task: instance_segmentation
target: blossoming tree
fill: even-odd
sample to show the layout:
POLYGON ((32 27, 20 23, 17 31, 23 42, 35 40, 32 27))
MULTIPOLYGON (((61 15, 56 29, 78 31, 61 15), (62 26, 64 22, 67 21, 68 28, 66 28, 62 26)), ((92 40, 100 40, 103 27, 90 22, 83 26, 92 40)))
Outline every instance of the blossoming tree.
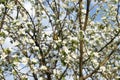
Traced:
POLYGON ((120 41, 120 13, 119 15, 120 9, 120 0, 1 0, 0 5, 0 79, 7 80, 47 80, 107 80, 120 79, 120 45, 119 47, 120 41), (12 78, 8 78, 9 75, 12 78))

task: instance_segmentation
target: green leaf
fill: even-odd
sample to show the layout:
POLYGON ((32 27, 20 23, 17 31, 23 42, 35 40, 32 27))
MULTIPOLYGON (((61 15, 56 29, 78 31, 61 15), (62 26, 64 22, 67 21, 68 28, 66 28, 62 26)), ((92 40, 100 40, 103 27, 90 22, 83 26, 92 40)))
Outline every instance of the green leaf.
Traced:
POLYGON ((66 64, 64 60, 62 59, 61 58, 61 62, 64 67, 66 64))
POLYGON ((13 60, 16 62, 19 62, 19 59, 17 57, 13 60))
POLYGON ((66 80, 64 76, 62 79, 62 80, 66 80))
POLYGON ((22 80, 29 80, 26 78, 22 78, 22 80))
POLYGON ((5 33, 4 32, 0 32, 0 36, 5 38, 5 33))
POLYGON ((10 54, 11 52, 8 48, 3 51, 7 54, 10 54))
POLYGON ((6 0, 0 0, 0 3, 4 4, 6 0))

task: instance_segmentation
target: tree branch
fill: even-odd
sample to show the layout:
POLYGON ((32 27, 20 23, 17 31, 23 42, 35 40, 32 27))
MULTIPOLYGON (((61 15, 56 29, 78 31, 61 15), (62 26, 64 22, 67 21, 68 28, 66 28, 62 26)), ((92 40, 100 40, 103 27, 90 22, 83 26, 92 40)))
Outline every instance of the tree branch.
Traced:
POLYGON ((86 79, 96 73, 97 73, 97 72, 101 66, 102 66, 109 60, 111 56, 116 50, 115 48, 114 51, 113 49, 109 55, 105 57, 105 59, 101 62, 100 63, 98 67, 93 70, 95 71, 93 71, 89 74, 82 78, 85 79, 86 79))
POLYGON ((69 66, 68 63, 66 68, 58 80, 61 80, 64 75, 66 72, 69 66))
POLYGON ((84 25, 84 29, 83 29, 85 32, 87 25, 89 13, 90 4, 91 0, 87 0, 87 4, 86 13, 84 25))
POLYGON ((8 11, 6 6, 5 5, 5 9, 2 19, 0 26, 0 32, 3 27, 5 17, 8 11))
MULTIPOLYGON (((80 39, 80 51, 79 64, 79 80, 83 80, 83 76, 82 69, 83 63, 82 65, 83 61, 83 39, 80 39)), ((81 31, 82 29, 83 31, 82 24, 81 20, 82 18, 82 10, 81 12, 82 8, 82 0, 79 0, 79 12, 78 10, 79 23, 80 27, 79 25, 81 31)))

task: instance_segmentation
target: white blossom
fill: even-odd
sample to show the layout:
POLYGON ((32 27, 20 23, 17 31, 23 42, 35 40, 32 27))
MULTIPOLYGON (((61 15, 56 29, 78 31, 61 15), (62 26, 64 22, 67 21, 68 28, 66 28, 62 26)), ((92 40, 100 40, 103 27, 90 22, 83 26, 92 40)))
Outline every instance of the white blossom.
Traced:
POLYGON ((35 63, 37 62, 37 59, 33 58, 30 60, 35 63))
POLYGON ((61 71, 57 69, 54 69, 53 72, 56 76, 56 74, 59 75, 61 74, 61 71))
POLYGON ((22 61, 22 63, 26 65, 28 62, 29 58, 23 57, 21 61, 22 61))
POLYGON ((2 12, 2 10, 5 6, 2 4, 0 4, 0 15, 2 12))
POLYGON ((20 66, 20 63, 16 61, 15 61, 12 63, 18 67, 20 66))
POLYGON ((65 8, 70 8, 65 4, 63 2, 62 7, 65 8))
POLYGON ((0 9, 4 8, 5 6, 2 4, 0 4, 0 9))
POLYGON ((4 44, 5 40, 4 38, 0 37, 0 44, 4 44))
POLYGON ((104 72, 106 70, 105 66, 101 66, 100 69, 100 71, 104 72))
POLYGON ((97 67, 99 64, 97 60, 96 59, 92 59, 93 64, 97 67))
POLYGON ((27 75, 23 75, 20 77, 28 79, 28 76, 27 75))
POLYGON ((58 40, 55 40, 56 43, 58 43, 62 41, 58 36, 58 40))
POLYGON ((19 55, 14 54, 16 55, 12 55, 13 58, 15 58, 19 55))
POLYGON ((71 53, 71 56, 75 59, 77 59, 77 55, 75 53, 71 53))
POLYGON ((120 76, 116 76, 116 79, 119 80, 120 78, 120 76))
POLYGON ((99 57, 99 53, 97 52, 93 52, 94 56, 99 57))
POLYGON ((53 44, 53 48, 57 48, 57 45, 55 44, 53 44))
POLYGON ((40 67, 40 70, 47 70, 47 67, 43 65, 40 67))
POLYGON ((39 50, 39 47, 35 46, 34 48, 35 50, 39 50))
POLYGON ((63 46, 63 49, 66 53, 67 54, 70 52, 67 47, 68 46, 63 46))
POLYGON ((1 55, 1 59, 5 59, 8 55, 7 54, 3 52, 1 55))
POLYGON ((100 19, 105 20, 106 18, 106 16, 104 16, 100 19))
POLYGON ((117 60, 115 63, 116 66, 119 66, 120 64, 117 60))
POLYGON ((16 41, 12 44, 15 46, 19 45, 20 43, 17 41, 16 41))
POLYGON ((34 43, 34 40, 33 39, 29 39, 29 43, 34 43))
POLYGON ((73 59, 70 55, 67 55, 65 62, 69 64, 73 59))
MULTIPOLYGON (((19 32, 19 34, 24 34, 25 36, 26 32, 25 34, 25 29, 20 29, 19 32)), ((27 38, 26 37, 26 39, 27 39, 27 38)))
POLYGON ((73 2, 77 2, 79 0, 70 0, 73 2))
POLYGON ((69 36, 67 37, 71 40, 79 41, 78 40, 78 38, 77 37, 69 36))
POLYGON ((113 70, 117 70, 118 68, 119 67, 114 67, 113 70))
POLYGON ((39 79, 37 80, 44 80, 44 78, 43 77, 39 77, 39 79))
POLYGON ((67 40, 63 40, 63 44, 66 44, 67 42, 67 40))
POLYGON ((89 23, 93 26, 95 23, 96 22, 92 21, 89 23))
POLYGON ((82 9, 82 12, 85 13, 86 13, 86 9, 82 9))

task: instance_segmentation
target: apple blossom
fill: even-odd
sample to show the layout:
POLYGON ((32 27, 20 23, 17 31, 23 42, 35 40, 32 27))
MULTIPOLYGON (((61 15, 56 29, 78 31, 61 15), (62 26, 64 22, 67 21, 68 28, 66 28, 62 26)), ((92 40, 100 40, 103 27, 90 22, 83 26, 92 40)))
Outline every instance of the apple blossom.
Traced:
POLYGON ((40 68, 40 70, 47 70, 47 67, 42 65, 40 68))
POLYGON ((11 76, 16 80, 32 80, 30 79, 37 80, 85 80, 90 79, 97 80, 95 79, 107 80, 111 79, 112 80, 119 78, 120 57, 119 53, 120 49, 120 43, 119 39, 120 34, 119 19, 120 18, 119 11, 119 0, 14 0, 5 0, 5 4, 0 2, 0 79, 7 80, 7 76, 11 76))

